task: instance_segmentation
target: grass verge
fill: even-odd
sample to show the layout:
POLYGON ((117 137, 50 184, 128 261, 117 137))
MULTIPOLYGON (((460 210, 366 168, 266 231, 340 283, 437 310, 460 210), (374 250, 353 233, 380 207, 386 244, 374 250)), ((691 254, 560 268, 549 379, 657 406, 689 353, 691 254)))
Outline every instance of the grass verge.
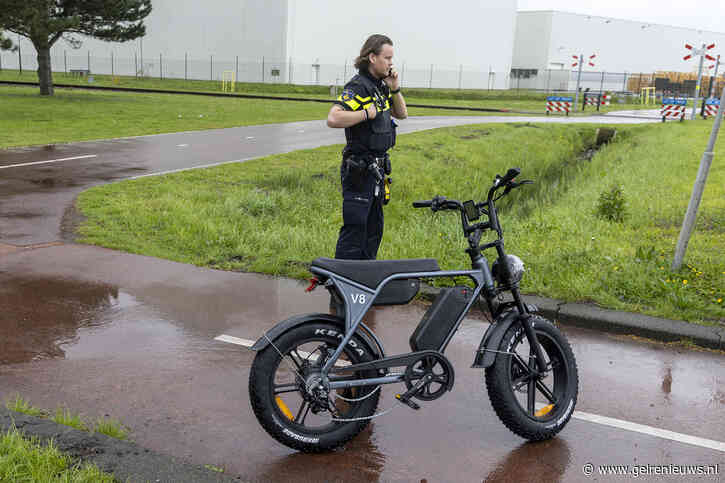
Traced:
POLYGON ((128 432, 118 421, 105 417, 99 418, 92 424, 85 421, 78 415, 74 415, 66 408, 57 408, 52 418, 49 412, 35 407, 19 395, 15 396, 6 400, 5 404, 8 409, 35 417, 48 418, 57 423, 84 431, 96 432, 119 439, 125 440, 128 436, 128 432))
MULTIPOLYGON (((458 220, 451 214, 412 209, 409 202, 439 194, 458 199, 481 199, 495 174, 520 165, 524 177, 538 181, 535 185, 518 190, 501 207, 508 250, 521 256, 529 268, 521 286, 527 292, 569 301, 589 301, 611 308, 697 322, 725 321, 725 258, 725 165, 713 164, 686 259, 688 266, 677 272, 670 271, 669 265, 711 123, 702 121, 620 128, 617 142, 604 147, 593 158, 583 155, 591 146, 596 126, 513 124, 447 128, 401 136, 393 155, 393 201, 386 208, 386 230, 379 259, 436 257, 444 270, 469 266, 458 220), (597 216, 597 202, 615 184, 621 190, 627 215, 622 223, 611 222, 597 216)), ((315 256, 332 256, 341 219, 339 184, 339 146, 310 149, 243 163, 119 183, 91 189, 80 196, 77 204, 88 219, 79 230, 83 242, 214 268, 257 272, 301 278, 309 275, 306 268, 315 256)))
POLYGON ((70 457, 61 453, 52 442, 43 445, 36 437, 27 438, 15 428, 0 434, 0 481, 15 482, 42 482, 91 483, 106 482, 111 483, 115 481, 112 475, 103 472, 95 466, 90 464, 74 464, 70 457))

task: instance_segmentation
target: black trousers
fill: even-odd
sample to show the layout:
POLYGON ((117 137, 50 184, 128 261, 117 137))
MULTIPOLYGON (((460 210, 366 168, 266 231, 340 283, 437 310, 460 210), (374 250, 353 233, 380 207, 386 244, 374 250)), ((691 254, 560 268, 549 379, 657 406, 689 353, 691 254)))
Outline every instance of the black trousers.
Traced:
POLYGON ((368 172, 362 177, 357 177, 346 171, 343 163, 341 174, 343 202, 343 225, 340 230, 334 258, 344 259, 372 260, 376 258, 382 238, 384 225, 383 206, 384 186, 378 183, 374 174, 368 172), (376 196, 376 185, 378 192, 376 196))

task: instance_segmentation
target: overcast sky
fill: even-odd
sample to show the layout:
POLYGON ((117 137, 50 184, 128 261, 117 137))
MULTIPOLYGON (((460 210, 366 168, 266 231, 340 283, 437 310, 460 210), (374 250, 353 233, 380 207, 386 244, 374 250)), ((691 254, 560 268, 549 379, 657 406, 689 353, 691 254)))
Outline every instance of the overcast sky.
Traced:
POLYGON ((725 32, 725 0, 688 0, 671 3, 661 0, 600 0, 596 1, 588 0, 518 0, 518 10, 554 10, 654 23, 692 28, 720 32, 725 32))

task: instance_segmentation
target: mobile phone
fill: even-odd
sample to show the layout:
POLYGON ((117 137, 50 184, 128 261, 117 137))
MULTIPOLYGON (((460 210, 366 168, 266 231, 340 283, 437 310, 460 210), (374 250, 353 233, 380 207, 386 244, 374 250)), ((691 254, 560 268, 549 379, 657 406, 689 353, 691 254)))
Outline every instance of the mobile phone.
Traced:
POLYGON ((390 68, 388 73, 387 77, 392 77, 392 68, 390 68))

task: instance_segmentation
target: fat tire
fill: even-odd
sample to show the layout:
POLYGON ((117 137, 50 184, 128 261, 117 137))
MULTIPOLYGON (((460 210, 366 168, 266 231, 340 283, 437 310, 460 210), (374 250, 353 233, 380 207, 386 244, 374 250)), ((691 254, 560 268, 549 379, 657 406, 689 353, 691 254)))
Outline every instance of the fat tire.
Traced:
MULTIPOLYGON (((573 352, 568 342, 560 330, 549 321, 539 316, 532 316, 531 320, 537 336, 542 335, 550 338, 561 351, 560 357, 563 357, 566 368, 565 387, 563 391, 563 405, 558 405, 545 421, 536 421, 529 417, 519 404, 511 386, 510 369, 511 356, 499 353, 493 365, 486 369, 485 381, 491 403, 498 417, 509 430, 530 441, 540 441, 550 439, 565 427, 572 415, 578 395, 578 370, 573 352)), ((498 348, 502 352, 508 352, 517 338, 522 336, 523 327, 518 323, 511 326, 505 334, 498 348)))
MULTIPOLYGON (((271 344, 256 354, 250 371, 249 388, 251 406, 257 419, 266 432, 283 445, 307 453, 316 453, 330 451, 348 442, 369 425, 370 419, 338 423, 334 430, 325 432, 303 431, 298 427, 291 426, 289 422, 279 415, 275 408, 276 404, 271 396, 270 384, 273 384, 274 374, 281 360, 279 354, 271 344), (319 442, 305 442, 290 436, 289 432, 310 439, 318 438, 319 442)), ((287 331, 272 342, 283 353, 308 338, 326 339, 334 343, 340 340, 336 337, 316 335, 317 329, 323 329, 326 334, 337 333, 343 335, 338 325, 322 322, 312 322, 287 331)), ((369 362, 376 359, 375 353, 361 337, 354 335, 352 341, 365 352, 363 356, 352 350, 345 349, 345 353, 353 363, 369 362)), ((354 414, 355 418, 372 416, 377 408, 380 395, 380 390, 358 404, 354 414)), ((376 376, 376 371, 368 371, 362 376, 371 377, 376 376)))

